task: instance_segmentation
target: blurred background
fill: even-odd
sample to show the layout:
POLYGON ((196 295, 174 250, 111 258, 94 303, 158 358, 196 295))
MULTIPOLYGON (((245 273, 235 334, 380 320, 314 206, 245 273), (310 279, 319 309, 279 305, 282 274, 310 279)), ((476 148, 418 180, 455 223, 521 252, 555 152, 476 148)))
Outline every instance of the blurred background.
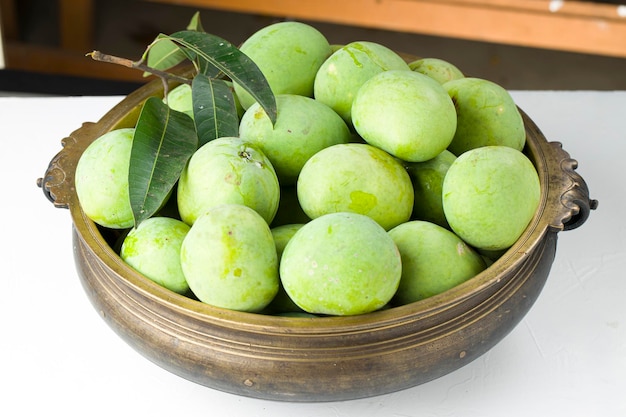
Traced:
POLYGON ((194 13, 199 10, 205 30, 238 44, 260 28, 281 20, 297 20, 316 26, 332 43, 339 44, 359 40, 379 42, 395 50, 423 57, 435 57, 451 61, 467 75, 490 79, 509 89, 528 90, 626 90, 626 6, 617 1, 479 0, 432 1, 410 0, 275 0, 256 1, 242 0, 0 0, 2 40, 2 68, 0 72, 0 93, 5 94, 103 95, 126 94, 146 82, 140 72, 109 64, 94 62, 84 54, 95 50, 136 60, 159 32, 171 33, 185 28, 194 13))

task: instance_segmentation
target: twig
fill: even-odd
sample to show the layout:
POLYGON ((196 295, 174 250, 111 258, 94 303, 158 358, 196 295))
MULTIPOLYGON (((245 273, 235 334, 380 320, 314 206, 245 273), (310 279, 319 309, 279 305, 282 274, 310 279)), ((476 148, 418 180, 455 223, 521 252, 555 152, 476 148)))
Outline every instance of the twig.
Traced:
POLYGON ((191 84, 192 80, 187 78, 153 68, 146 65, 139 61, 133 61, 129 59, 106 54, 99 51, 92 51, 86 55, 89 56, 96 61, 117 64, 128 68, 140 70, 154 75, 162 79, 165 86, 168 80, 176 81, 187 84, 191 84))

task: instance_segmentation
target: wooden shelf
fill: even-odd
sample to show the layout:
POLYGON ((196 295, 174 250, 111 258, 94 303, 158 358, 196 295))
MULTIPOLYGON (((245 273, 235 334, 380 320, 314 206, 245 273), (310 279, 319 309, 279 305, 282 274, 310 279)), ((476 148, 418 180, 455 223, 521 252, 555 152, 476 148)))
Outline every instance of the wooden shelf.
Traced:
MULTIPOLYGON (((264 1, 253 0, 143 0, 149 2, 216 10, 329 23, 436 36, 614 57, 626 58, 626 6, 586 1, 525 0, 281 0, 264 1)), ((60 47, 46 48, 20 43, 16 40, 15 0, 0 0, 0 14, 2 18, 5 62, 7 68, 51 73, 75 75, 134 81, 143 80, 137 71, 94 63, 84 57, 84 52, 92 46, 94 26, 94 0, 57 0, 59 8, 60 47)))
POLYGON ((0 0, 0 16, 2 20, 2 39, 5 68, 12 70, 81 77, 136 82, 145 82, 146 80, 139 71, 114 65, 106 65, 93 61, 85 56, 85 52, 92 48, 94 21, 94 0, 57 0, 59 8, 59 15, 60 45, 56 47, 38 45, 23 42, 19 40, 19 28, 17 24, 16 0, 0 0))
POLYGON ((5 67, 12 70, 69 76, 94 78, 96 79, 124 81, 142 83, 152 79, 144 78, 140 71, 112 64, 97 62, 85 56, 84 52, 75 51, 63 48, 53 48, 12 41, 4 41, 5 67))
POLYGON ((626 6, 584 1, 526 0, 340 0, 275 0, 271 1, 241 0, 145 0, 155 2, 298 19, 422 34, 582 53, 620 57, 626 57, 626 6))

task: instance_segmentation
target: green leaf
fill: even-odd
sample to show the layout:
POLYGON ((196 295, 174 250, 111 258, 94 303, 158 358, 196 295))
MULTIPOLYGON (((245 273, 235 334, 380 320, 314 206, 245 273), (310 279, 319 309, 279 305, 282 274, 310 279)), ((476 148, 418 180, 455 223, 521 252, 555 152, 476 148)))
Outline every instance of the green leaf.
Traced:
POLYGON ((193 63, 198 74, 202 74, 207 76, 211 78, 215 78, 219 76, 221 72, 220 69, 211 64, 210 62, 204 59, 199 59, 193 49, 181 47, 177 44, 176 44, 185 55, 187 59, 193 63))
MULTIPOLYGON (((144 54, 144 60, 149 67, 160 70, 168 70, 185 61, 188 57, 186 53, 174 42, 168 39, 164 39, 164 34, 159 34, 149 46, 144 54)), ((196 12, 188 24, 187 29, 193 31, 204 31, 200 19, 200 13, 196 12)), ((148 76, 151 74, 145 71, 144 76, 148 76)))
POLYGON ((188 30, 193 30, 197 31, 204 32, 204 29, 201 23, 200 18, 200 12, 196 12, 192 17, 187 27, 188 30))
MULTIPOLYGON (((188 57, 184 51, 180 49, 179 45, 172 41, 166 38, 161 33, 148 48, 144 56, 147 60, 146 64, 150 67, 159 70, 167 70, 172 68, 186 60, 188 57)), ((144 73, 144 76, 149 76, 151 73, 144 73)))
POLYGON ((185 30, 169 35, 168 38, 179 45, 188 52, 188 56, 192 58, 202 73, 205 67, 213 67, 218 69, 222 72, 231 80, 239 85, 251 94, 256 101, 263 107, 273 124, 276 120, 276 106, 275 97, 264 75, 255 63, 235 46, 226 40, 217 36, 203 32, 185 30))
POLYGON ((212 79, 201 74, 199 74, 194 77, 192 84, 192 96, 194 120, 198 137, 198 145, 199 147, 208 142, 220 137, 236 137, 239 133, 239 120, 232 89, 225 80, 219 79, 212 79))
POLYGON ((129 195, 136 226, 156 213, 165 203, 188 160, 197 148, 197 138, 192 119, 183 113, 172 110, 158 97, 149 97, 144 104, 137 123, 132 145, 129 170, 129 195))

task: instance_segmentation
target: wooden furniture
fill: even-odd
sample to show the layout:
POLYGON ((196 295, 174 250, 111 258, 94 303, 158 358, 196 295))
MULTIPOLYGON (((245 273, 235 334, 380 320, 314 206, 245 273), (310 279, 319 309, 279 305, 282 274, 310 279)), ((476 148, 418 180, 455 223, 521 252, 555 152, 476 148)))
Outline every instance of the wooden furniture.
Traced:
MULTIPOLYGON (((412 33, 573 52, 626 58, 626 4, 622 5, 585 1, 539 0, 278 0, 267 1, 249 0, 143 0, 149 2, 185 6, 200 9, 211 9, 382 29, 412 33)), ((137 71, 101 65, 84 59, 84 52, 89 50, 92 44, 95 0, 57 0, 59 4, 60 44, 58 48, 45 48, 18 42, 15 15, 15 0, 0 0, 0 7, 4 32, 5 60, 8 68, 118 79, 138 80, 142 77, 137 71)))
POLYGON ((585 53, 626 57, 626 6, 586 1, 523 0, 298 0, 279 0, 267 1, 245 0, 148 0, 155 2, 285 17, 430 35, 585 53))
POLYGON ((2 20, 5 69, 63 75, 117 80, 138 81, 144 81, 141 72, 114 65, 105 65, 85 58, 85 53, 93 49, 94 11, 95 0, 57 0, 59 9, 59 32, 60 44, 56 48, 21 42, 19 38, 16 9, 17 0, 0 0, 0 16, 2 20))

